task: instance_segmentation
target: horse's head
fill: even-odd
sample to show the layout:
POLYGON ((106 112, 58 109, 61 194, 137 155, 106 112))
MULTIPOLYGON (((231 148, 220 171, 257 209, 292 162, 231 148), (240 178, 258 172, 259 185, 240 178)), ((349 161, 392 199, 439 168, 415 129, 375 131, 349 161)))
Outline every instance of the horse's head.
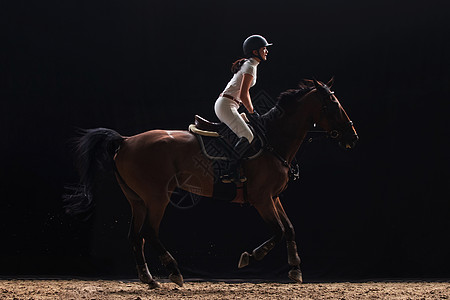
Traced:
POLYGON ((334 94, 330 89, 333 82, 333 78, 326 85, 314 79, 315 91, 312 92, 315 93, 321 104, 321 109, 314 121, 318 125, 325 130, 330 138, 337 140, 340 146, 346 149, 352 149, 356 144, 359 138, 354 127, 352 122, 334 94))

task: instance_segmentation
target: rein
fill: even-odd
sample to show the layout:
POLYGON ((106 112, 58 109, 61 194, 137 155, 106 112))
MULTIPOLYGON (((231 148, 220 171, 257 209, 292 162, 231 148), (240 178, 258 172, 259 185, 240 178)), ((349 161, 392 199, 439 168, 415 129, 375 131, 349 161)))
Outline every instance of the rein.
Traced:
MULTIPOLYGON (((300 149, 294 157, 290 165, 287 160, 274 149, 274 147, 267 143, 264 148, 266 150, 276 157, 285 167, 289 168, 289 180, 295 181, 300 178, 299 169, 299 164, 297 158, 297 156, 301 157, 306 148, 304 145, 307 145, 315 141, 326 138, 330 138, 334 139, 340 136, 339 132, 335 130, 331 131, 319 130, 312 130, 307 132, 308 134, 313 133, 320 133, 321 135, 314 137, 310 137, 302 143, 302 147, 300 149)), ((350 120, 349 125, 354 125, 350 120)))

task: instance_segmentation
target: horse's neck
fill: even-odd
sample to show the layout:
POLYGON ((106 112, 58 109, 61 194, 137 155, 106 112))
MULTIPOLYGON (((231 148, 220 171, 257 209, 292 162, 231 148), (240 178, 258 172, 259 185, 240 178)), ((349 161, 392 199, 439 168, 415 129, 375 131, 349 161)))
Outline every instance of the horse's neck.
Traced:
POLYGON ((312 115, 316 107, 315 103, 310 99, 304 99, 294 111, 283 113, 281 117, 271 121, 268 125, 269 134, 268 139, 269 143, 279 155, 281 155, 290 164, 300 147, 312 123, 312 115))
POLYGON ((280 130, 284 128, 284 130, 276 131, 268 137, 269 143, 279 155, 283 158, 290 164, 301 145, 307 133, 309 127, 302 123, 301 126, 294 126, 297 130, 296 132, 292 132, 288 127, 280 126, 280 130))

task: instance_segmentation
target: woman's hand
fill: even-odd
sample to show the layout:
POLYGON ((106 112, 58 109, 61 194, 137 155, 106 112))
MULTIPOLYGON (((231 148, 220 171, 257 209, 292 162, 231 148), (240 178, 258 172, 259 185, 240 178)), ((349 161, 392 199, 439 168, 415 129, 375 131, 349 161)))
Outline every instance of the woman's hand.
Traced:
POLYGON ((253 114, 253 107, 249 92, 250 87, 253 80, 253 76, 247 73, 243 74, 243 79, 241 85, 240 95, 240 99, 245 107, 249 113, 253 114))

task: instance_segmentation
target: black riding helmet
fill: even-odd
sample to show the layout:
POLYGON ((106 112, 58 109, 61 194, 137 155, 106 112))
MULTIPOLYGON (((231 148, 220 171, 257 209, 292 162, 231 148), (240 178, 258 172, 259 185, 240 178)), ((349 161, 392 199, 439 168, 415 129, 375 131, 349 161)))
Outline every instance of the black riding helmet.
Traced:
MULTIPOLYGON (((272 43, 268 43, 266 39, 260 35, 253 35, 251 36, 250 36, 244 41, 243 46, 243 50, 244 54, 247 58, 255 56, 252 52, 254 51, 252 50, 259 50, 260 48, 269 46, 273 45, 272 43)), ((259 53, 256 57, 260 58, 260 57, 259 53)))

